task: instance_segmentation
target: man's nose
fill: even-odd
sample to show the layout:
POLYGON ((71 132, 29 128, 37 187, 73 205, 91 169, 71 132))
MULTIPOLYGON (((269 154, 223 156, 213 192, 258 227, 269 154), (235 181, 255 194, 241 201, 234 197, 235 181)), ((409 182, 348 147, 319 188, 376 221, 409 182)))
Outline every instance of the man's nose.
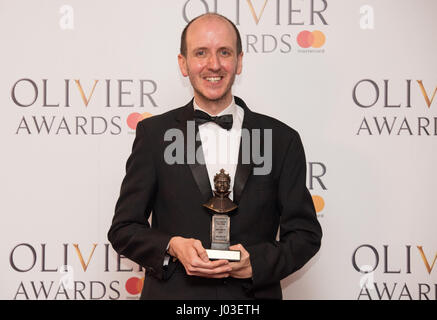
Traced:
POLYGON ((208 60, 208 68, 215 71, 219 70, 221 65, 220 66, 220 61, 219 57, 215 54, 210 55, 210 56, 208 60))

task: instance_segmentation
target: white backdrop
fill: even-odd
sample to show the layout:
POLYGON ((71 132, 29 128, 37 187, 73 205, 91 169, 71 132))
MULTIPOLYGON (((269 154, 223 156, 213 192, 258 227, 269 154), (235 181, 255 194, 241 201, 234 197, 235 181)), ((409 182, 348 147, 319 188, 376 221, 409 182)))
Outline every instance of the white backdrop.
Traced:
POLYGON ((237 78, 233 92, 244 99, 253 110, 278 118, 300 132, 305 147, 308 164, 308 187, 318 203, 318 216, 324 232, 321 250, 305 267, 282 281, 284 299, 437 299, 437 249, 435 197, 436 193, 437 81, 436 1, 423 0, 353 0, 291 0, 67 1, 10 1, 0 0, 0 31, 2 42, 0 65, 0 105, 3 111, 0 120, 2 155, 1 160, 2 240, 0 246, 0 299, 138 299, 142 275, 136 265, 114 252, 106 237, 133 140, 137 113, 159 114, 185 104, 192 96, 189 81, 180 75, 177 63, 180 34, 187 20, 207 11, 217 11, 237 23, 242 35, 244 55, 242 75, 237 78), (314 39, 304 37, 315 30, 314 39), (71 266, 66 274, 61 265, 71 266))

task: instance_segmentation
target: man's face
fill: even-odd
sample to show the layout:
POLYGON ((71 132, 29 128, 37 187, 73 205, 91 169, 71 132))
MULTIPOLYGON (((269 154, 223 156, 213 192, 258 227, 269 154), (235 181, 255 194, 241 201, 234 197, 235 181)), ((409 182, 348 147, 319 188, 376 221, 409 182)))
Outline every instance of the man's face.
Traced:
POLYGON ((237 56, 236 37, 236 33, 230 23, 219 17, 207 16, 198 19, 191 24, 187 31, 186 41, 187 47, 187 53, 186 57, 179 55, 178 60, 181 71, 184 76, 188 76, 193 87, 196 100, 199 103, 219 102, 230 103, 232 96, 231 89, 236 74, 240 74, 242 69, 242 53, 237 56))

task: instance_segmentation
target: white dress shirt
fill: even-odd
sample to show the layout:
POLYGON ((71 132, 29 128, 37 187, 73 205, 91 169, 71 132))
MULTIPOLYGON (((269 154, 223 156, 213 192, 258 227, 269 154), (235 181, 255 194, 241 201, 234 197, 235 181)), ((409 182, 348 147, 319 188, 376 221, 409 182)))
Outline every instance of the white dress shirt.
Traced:
MULTIPOLYGON (((242 124, 244 116, 244 109, 236 104, 233 97, 231 104, 221 112, 214 116, 221 116, 227 114, 231 114, 233 117, 233 126, 229 131, 221 127, 217 124, 213 122, 209 122, 199 125, 199 131, 201 142, 203 152, 212 190, 214 190, 214 177, 222 169, 224 169, 226 173, 230 175, 231 179, 230 190, 233 190, 234 181, 238 159, 242 124)), ((194 109, 198 109, 207 113, 211 116, 207 111, 198 106, 194 99, 194 109)), ((233 198, 233 192, 228 196, 232 200, 233 198)))

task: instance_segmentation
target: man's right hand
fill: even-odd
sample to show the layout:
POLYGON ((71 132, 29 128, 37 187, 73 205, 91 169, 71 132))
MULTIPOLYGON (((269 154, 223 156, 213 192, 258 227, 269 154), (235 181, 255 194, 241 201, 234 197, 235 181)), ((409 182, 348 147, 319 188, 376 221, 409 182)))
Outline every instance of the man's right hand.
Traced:
POLYGON ((168 252, 172 256, 177 258, 183 265, 188 275, 210 278, 227 278, 232 270, 227 260, 222 260, 210 261, 206 251, 203 247, 201 241, 191 238, 189 239, 177 236, 170 239, 168 252))

